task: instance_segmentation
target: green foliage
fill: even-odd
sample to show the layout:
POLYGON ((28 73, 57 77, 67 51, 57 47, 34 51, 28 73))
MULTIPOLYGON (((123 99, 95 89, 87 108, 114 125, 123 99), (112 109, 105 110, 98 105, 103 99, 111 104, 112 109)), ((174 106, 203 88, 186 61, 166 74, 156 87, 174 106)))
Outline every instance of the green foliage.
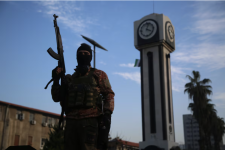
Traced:
POLYGON ((55 125, 51 131, 51 127, 50 129, 49 136, 49 140, 47 140, 44 146, 43 150, 64 150, 64 130, 58 130, 58 125, 55 125))

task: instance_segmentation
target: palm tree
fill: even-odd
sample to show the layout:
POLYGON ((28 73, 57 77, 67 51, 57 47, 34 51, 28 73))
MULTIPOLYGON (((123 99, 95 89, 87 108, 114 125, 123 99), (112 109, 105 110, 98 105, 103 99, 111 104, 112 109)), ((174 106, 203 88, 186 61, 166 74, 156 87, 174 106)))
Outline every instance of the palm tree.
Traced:
POLYGON ((216 150, 220 150, 220 143, 222 140, 222 138, 225 133, 225 123, 223 118, 217 117, 216 117, 213 122, 214 122, 213 127, 214 128, 213 132, 214 142, 215 140, 214 145, 214 146, 216 150))
POLYGON ((212 120, 217 116, 216 112, 217 113, 216 109, 213 107, 216 105, 208 103, 212 100, 208 99, 206 101, 207 103, 205 108, 203 108, 203 112, 205 116, 203 120, 203 129, 206 136, 206 140, 207 150, 212 150, 211 140, 212 132, 212 120))
POLYGON ((47 140, 44 146, 43 150, 64 150, 64 130, 60 130, 58 129, 58 125, 55 125, 52 130, 50 127, 49 138, 49 140, 47 140))
MULTIPOLYGON (((211 142, 212 128, 212 124, 211 122, 216 115, 216 110, 214 108, 214 104, 207 103, 205 108, 203 108, 203 112, 205 116, 203 119, 202 124, 203 122, 203 132, 205 133, 206 149, 208 150, 212 150, 211 142)), ((195 103, 189 103, 188 109, 193 113, 193 116, 195 116, 195 114, 198 108, 193 104, 195 103)), ((210 101, 212 100, 208 100, 206 101, 210 101)), ((193 144, 193 141, 192 142, 193 144)))
POLYGON ((189 99, 193 100, 195 106, 194 109, 193 114, 195 118, 198 122, 199 126, 199 130, 200 140, 199 139, 200 149, 203 150, 204 150, 205 141, 204 136, 205 138, 205 134, 203 130, 203 120, 205 116, 203 112, 203 108, 205 108, 207 103, 207 96, 212 94, 211 88, 213 88, 210 85, 206 85, 212 81, 209 79, 202 79, 204 80, 200 81, 200 73, 197 71, 192 71, 193 77, 192 77, 188 75, 186 76, 190 81, 189 83, 185 84, 185 88, 184 93, 188 93, 188 95, 189 99))

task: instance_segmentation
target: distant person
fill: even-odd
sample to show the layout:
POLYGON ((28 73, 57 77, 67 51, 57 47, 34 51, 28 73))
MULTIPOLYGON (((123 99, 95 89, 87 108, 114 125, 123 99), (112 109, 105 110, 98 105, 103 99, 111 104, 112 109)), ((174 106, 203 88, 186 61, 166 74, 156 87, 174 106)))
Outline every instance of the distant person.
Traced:
MULTIPOLYGON (((66 91, 67 95, 65 99, 66 101, 65 111, 66 115, 66 124, 64 137, 65 145, 65 150, 106 150, 108 142, 108 134, 110 129, 111 121, 111 115, 114 109, 114 92, 112 91, 110 83, 107 75, 105 72, 91 67, 90 63, 92 59, 92 52, 91 47, 87 44, 83 43, 77 50, 77 57, 78 67, 77 65, 75 71, 72 75, 68 74, 66 76, 66 91), (103 98, 104 100, 103 111, 102 106, 101 102, 103 98)), ((62 99, 60 99, 60 90, 62 90, 59 85, 60 73, 62 72, 62 68, 56 67, 52 72, 52 76, 54 80, 51 91, 53 102, 60 102, 62 107, 62 99)))

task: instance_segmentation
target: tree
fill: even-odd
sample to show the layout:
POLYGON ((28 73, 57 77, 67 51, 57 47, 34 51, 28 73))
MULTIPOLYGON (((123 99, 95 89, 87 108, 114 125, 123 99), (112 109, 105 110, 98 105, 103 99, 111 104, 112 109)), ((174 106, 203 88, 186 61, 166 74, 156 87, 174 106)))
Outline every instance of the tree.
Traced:
POLYGON ((203 110, 203 114, 205 114, 205 117, 203 119, 203 130, 206 136, 206 140, 205 138, 206 142, 207 150, 212 150, 211 139, 213 129, 212 126, 212 120, 215 118, 217 118, 217 114, 216 114, 217 112, 215 108, 213 107, 216 105, 208 103, 212 101, 209 99, 208 98, 206 102, 207 102, 205 109, 204 107, 203 110))
MULTIPOLYGON (((209 99, 207 99, 206 102, 206 107, 202 109, 204 110, 202 111, 205 117, 202 120, 203 126, 203 130, 206 136, 205 135, 206 145, 206 149, 209 150, 220 150, 220 143, 222 140, 222 138, 225 133, 225 123, 223 119, 217 116, 217 112, 215 108, 213 107, 215 106, 214 104, 210 104, 211 100, 209 99), (214 145, 212 145, 211 140, 211 136, 215 137, 214 138, 214 145)), ((195 112, 196 112, 198 108, 193 104, 195 103, 190 103, 188 107, 188 109, 192 111, 193 112, 193 116, 195 116, 195 112)))
POLYGON ((188 75, 186 76, 190 81, 189 83, 185 84, 185 88, 184 93, 188 93, 188 97, 194 102, 193 105, 194 105, 193 110, 193 114, 195 118, 198 122, 199 126, 199 130, 200 140, 199 138, 200 149, 203 150, 205 149, 206 139, 205 141, 205 136, 206 136, 203 130, 204 119, 205 115, 204 116, 203 109, 206 107, 207 103, 207 96, 211 95, 212 93, 211 89, 213 88, 209 85, 206 85, 212 81, 209 79, 202 79, 204 80, 200 81, 200 73, 197 71, 192 71, 192 73, 193 77, 192 77, 188 75))
POLYGON ((49 140, 47 140, 44 146, 43 150, 64 150, 64 130, 60 130, 58 129, 58 125, 55 125, 52 130, 50 127, 49 138, 49 140))
POLYGON ((214 122, 213 127, 214 128, 213 132, 214 142, 215 140, 214 146, 215 150, 220 150, 220 141, 222 141, 222 138, 225 133, 225 123, 223 118, 217 117, 212 121, 214 122))

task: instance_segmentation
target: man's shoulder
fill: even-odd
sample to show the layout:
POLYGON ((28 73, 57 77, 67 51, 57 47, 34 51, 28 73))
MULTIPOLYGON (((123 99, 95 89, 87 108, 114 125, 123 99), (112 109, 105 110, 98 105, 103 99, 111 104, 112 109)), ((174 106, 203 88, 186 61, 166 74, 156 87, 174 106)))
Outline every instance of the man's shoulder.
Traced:
MULTIPOLYGON (((93 75, 98 78, 102 78, 107 77, 107 74, 103 71, 99 69, 93 68, 91 68, 91 71, 93 71, 93 75)), ((75 71, 72 75, 68 74, 66 76, 67 79, 70 79, 75 78, 79 76, 78 72, 75 71)))
POLYGON ((95 68, 93 75, 97 77, 97 78, 104 79, 108 79, 108 78, 107 74, 103 71, 99 69, 97 69, 95 68))
POLYGON ((66 80, 70 82, 72 79, 72 75, 68 74, 65 75, 66 80))
POLYGON ((96 76, 98 76, 98 77, 107 75, 105 72, 99 69, 94 68, 90 68, 95 72, 92 73, 96 76))
POLYGON ((65 77, 69 78, 73 75, 70 74, 66 74, 65 77))

